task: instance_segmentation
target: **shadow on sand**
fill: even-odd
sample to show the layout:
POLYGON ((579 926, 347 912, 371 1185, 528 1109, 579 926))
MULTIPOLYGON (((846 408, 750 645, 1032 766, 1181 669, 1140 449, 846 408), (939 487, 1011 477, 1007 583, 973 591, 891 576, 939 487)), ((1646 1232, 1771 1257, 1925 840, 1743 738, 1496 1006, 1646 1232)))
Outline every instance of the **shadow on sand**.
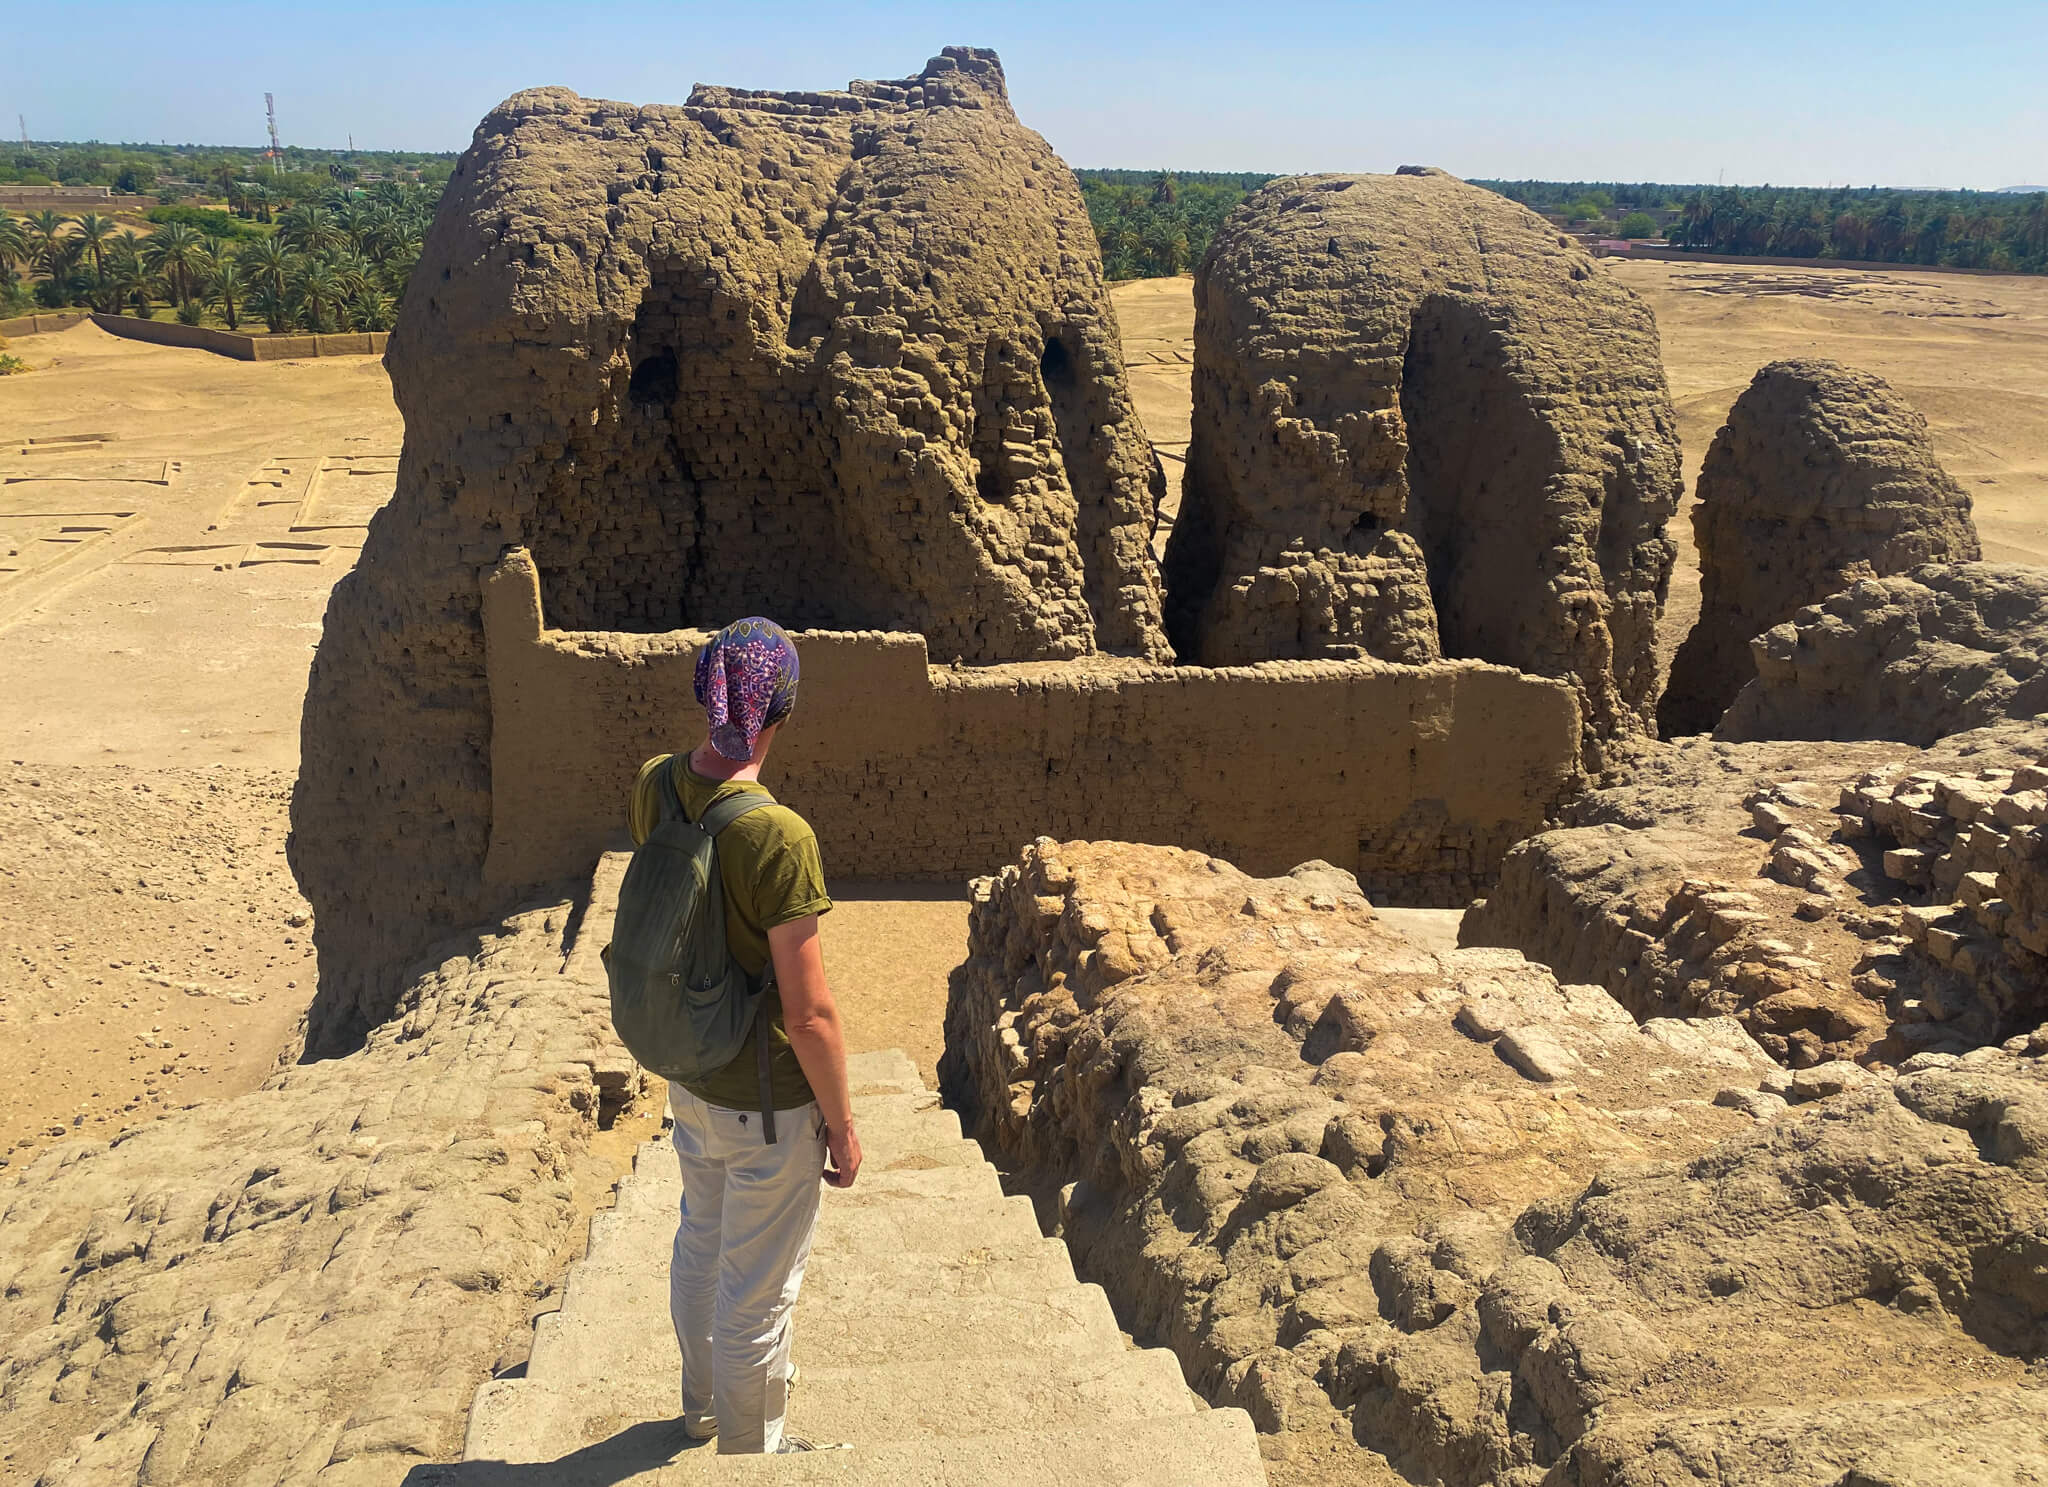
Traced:
POLYGON ((688 1454, 712 1450, 710 1442, 695 1442, 684 1436, 679 1419, 634 1423, 611 1436, 552 1461, 521 1464, 486 1460, 457 1463, 423 1464, 410 1469, 401 1487, 615 1487, 641 1474, 652 1473, 688 1454))

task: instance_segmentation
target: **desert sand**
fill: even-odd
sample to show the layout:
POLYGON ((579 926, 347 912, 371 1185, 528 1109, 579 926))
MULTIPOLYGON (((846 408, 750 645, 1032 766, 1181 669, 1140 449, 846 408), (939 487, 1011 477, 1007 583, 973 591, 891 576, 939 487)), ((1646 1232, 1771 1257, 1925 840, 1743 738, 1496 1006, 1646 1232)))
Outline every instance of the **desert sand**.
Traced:
MULTIPOLYGON (((253 1088, 279 1058, 290 1058, 312 981, 304 907, 282 858, 306 673, 329 589, 353 560, 371 511, 390 493, 401 431, 382 363, 368 358, 258 364, 122 341, 87 325, 12 345, 37 370, 0 383, 0 791, 0 951, 0 1025, 16 1049, 0 1111, 0 1161, 16 1161, 73 1130, 105 1137, 175 1107, 253 1088)), ((1796 354, 1830 357, 1880 373, 1928 417, 1940 457, 1973 497, 1988 560, 2048 562, 2048 282, 2008 277, 1606 261, 1604 267, 1652 303, 1681 424, 1688 490, 1715 429, 1760 364, 1796 354)), ((963 951, 966 904, 949 891, 845 883, 826 935, 829 962, 859 1048, 905 1047, 932 1078, 948 975, 963 951)), ((1112 290, 1140 414, 1168 470, 1171 507, 1189 440, 1192 280, 1123 283, 1112 290)), ((1665 660, 1698 611, 1698 582, 1688 522, 1676 522, 1680 559, 1659 641, 1665 660)))

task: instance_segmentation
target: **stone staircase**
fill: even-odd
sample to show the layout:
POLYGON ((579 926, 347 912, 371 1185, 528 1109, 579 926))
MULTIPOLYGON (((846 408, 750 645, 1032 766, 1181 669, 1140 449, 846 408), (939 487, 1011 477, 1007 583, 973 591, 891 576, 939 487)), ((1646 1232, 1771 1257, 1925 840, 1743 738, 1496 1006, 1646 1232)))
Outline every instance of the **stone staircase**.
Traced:
POLYGON ((681 1178, 666 1139, 645 1143, 611 1210, 593 1216, 587 1257, 572 1267, 561 1311, 540 1317, 526 1376, 486 1382, 473 1404, 463 1463, 439 1479, 477 1487, 761 1480, 927 1487, 1025 1481, 1148 1487, 1260 1487, 1266 1480, 1250 1419, 1240 1410, 1208 1410, 1188 1391, 1172 1353, 1128 1346, 1099 1287, 1077 1283, 1063 1244, 1041 1236, 1028 1198, 1003 1196, 996 1173, 898 1050, 850 1059, 865 1166, 852 1190, 825 1189, 816 1243, 797 1311, 795 1356, 801 1370, 789 1417, 793 1432, 847 1448, 778 1457, 718 1456, 712 1446, 683 1447, 676 1428, 679 1359, 667 1315, 667 1275, 681 1178))

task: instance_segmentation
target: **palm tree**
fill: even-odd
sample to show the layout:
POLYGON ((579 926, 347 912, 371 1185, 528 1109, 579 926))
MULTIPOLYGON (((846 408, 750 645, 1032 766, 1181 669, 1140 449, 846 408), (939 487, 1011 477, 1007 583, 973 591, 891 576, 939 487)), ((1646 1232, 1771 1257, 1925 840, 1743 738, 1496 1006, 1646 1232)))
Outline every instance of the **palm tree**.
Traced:
POLYGON ((205 286, 207 303, 220 308, 230 330, 238 330, 238 307, 246 297, 247 286, 236 257, 232 252, 222 251, 213 256, 206 269, 205 286))
POLYGON ((305 254, 319 254, 339 248, 345 241, 345 235, 327 210, 321 206, 308 205, 286 212, 280 220, 279 234, 289 246, 305 254))
POLYGON ((379 262, 384 271, 387 288, 395 293, 403 290, 405 283, 421 254, 423 244, 420 232, 415 227, 403 229, 388 241, 379 262))
MULTIPOLYGON (((2048 255, 2048 193, 2035 194, 2025 215, 2022 240, 2035 254, 2048 255)), ((4 225, 0 225, 0 231, 4 231, 4 225)), ((0 212, 0 219, 6 215, 0 212)))
POLYGON ((357 247, 367 256, 380 263, 385 255, 390 237, 398 228, 397 214, 389 207, 379 203, 371 202, 363 207, 363 228, 357 247))
POLYGON ((71 303, 79 291, 76 271, 83 257, 84 245, 76 236, 64 235, 39 244, 38 249, 46 279, 39 291, 50 308, 61 308, 71 303))
POLYGON ((301 261, 294 285, 306 330, 317 332, 325 328, 330 312, 344 297, 341 285, 333 267, 324 258, 311 258, 301 261))
POLYGON ((102 285, 109 297, 110 310, 117 311, 125 304, 133 303, 145 319, 150 315, 150 297, 153 281, 142 257, 139 237, 130 230, 114 242, 108 253, 108 268, 102 285))
POLYGON ((247 307, 263 319, 272 333, 283 333, 291 329, 292 313, 290 302, 286 294, 268 285, 262 285, 249 295, 246 303, 247 307))
POLYGON ((256 221, 263 223, 272 222, 271 207, 273 196, 269 186, 261 182, 243 183, 242 190, 245 203, 256 221))
POLYGON ((1189 249, 1186 233, 1180 225, 1170 219, 1164 219, 1154 224, 1144 236, 1143 245, 1157 272, 1168 275, 1178 274, 1186 267, 1189 249))
POLYGON ((350 299, 346 308, 351 327, 358 331, 377 332, 390 330, 395 312, 395 307, 391 296, 373 286, 366 286, 350 299))
POLYGON ((337 227, 345 237, 347 247, 358 253, 366 252, 377 221, 377 212, 367 204, 350 198, 346 198, 336 204, 333 215, 337 227))
POLYGON ((15 267, 30 260, 29 238, 22 222, 4 209, 0 209, 0 280, 11 279, 15 267))
POLYGON ((95 308, 105 313, 119 313, 135 278, 142 276, 143 272, 135 253, 117 238, 107 248, 104 266, 99 275, 94 302, 95 308))
POLYGON ((78 235, 92 259, 95 275, 103 275, 105 270, 105 247, 115 232, 116 224, 112 219, 89 211, 77 220, 78 235))
POLYGON ((174 301, 181 305, 192 299, 198 272, 205 256, 205 240, 199 232, 184 224, 174 222, 162 226, 148 238, 143 248, 143 260, 147 267, 162 277, 174 301))
POLYGON ((281 303, 286 299, 296 255, 275 235, 253 241, 240 249, 239 260, 253 288, 272 291, 281 303))
POLYGON ((378 277, 375 264, 359 253, 346 250, 328 256, 328 261, 334 272, 344 298, 352 299, 365 288, 377 287, 378 277))
POLYGON ((31 248, 31 261, 47 265, 54 260, 58 252, 57 246, 70 219, 51 210, 45 209, 27 216, 26 226, 31 248))

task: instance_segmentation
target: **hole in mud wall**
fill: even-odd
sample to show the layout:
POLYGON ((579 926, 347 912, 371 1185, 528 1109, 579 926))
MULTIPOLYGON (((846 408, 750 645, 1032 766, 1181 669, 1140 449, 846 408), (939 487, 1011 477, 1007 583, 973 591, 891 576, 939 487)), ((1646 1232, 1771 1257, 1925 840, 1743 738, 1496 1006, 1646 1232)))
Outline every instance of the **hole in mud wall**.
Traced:
POLYGON ((677 395, 679 376, 676 358, 672 349, 663 348, 633 367, 629 377, 628 396, 630 401, 638 406, 665 409, 672 405, 677 395))
POLYGON ((1505 369, 1499 335, 1473 305, 1443 296, 1424 301, 1414 314, 1403 370, 1401 411, 1407 429, 1409 502, 1405 525, 1423 549, 1445 657, 1472 658, 1527 668, 1538 663, 1539 628, 1530 622, 1550 608, 1542 569, 1548 539, 1540 526, 1544 486, 1553 466, 1546 432, 1505 369))
POLYGON ((815 383, 806 366, 754 344, 752 323, 721 290, 715 270, 693 263, 657 271, 642 299, 600 415, 545 478, 530 538, 549 622, 560 628, 649 632, 689 625, 716 626, 745 613, 768 613, 796 627, 837 624, 836 585, 815 570, 833 482, 815 410, 815 383))

